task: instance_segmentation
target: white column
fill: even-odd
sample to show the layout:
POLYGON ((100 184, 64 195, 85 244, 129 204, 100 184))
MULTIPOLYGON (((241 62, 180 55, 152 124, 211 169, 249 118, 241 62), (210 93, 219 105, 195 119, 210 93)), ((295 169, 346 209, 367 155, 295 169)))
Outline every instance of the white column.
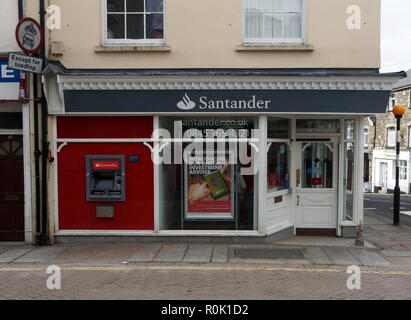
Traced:
POLYGON ((24 220, 25 242, 30 245, 33 241, 33 231, 31 191, 31 164, 30 123, 30 112, 29 103, 24 103, 22 106, 23 132, 23 156, 24 178, 24 220))

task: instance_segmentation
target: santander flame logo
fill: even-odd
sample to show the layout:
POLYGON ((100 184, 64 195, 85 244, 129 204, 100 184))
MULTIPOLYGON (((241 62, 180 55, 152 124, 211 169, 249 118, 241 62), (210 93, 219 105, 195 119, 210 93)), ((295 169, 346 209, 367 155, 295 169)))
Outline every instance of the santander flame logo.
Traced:
POLYGON ((185 94, 182 101, 180 101, 177 103, 177 107, 182 110, 190 110, 194 108, 195 108, 196 104, 191 100, 190 99, 186 92, 185 94))

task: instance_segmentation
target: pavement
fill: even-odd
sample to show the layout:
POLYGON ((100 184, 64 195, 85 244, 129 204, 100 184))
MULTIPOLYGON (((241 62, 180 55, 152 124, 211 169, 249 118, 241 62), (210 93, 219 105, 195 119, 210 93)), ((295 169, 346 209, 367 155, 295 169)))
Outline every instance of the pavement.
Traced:
POLYGON ((204 264, 213 263, 224 264, 249 263, 254 264, 258 263, 284 265, 329 266, 341 266, 354 265, 372 267, 411 268, 411 227, 405 226, 394 227, 389 219, 382 217, 371 211, 366 211, 364 225, 364 247, 355 246, 355 239, 346 239, 334 237, 321 237, 299 236, 283 240, 260 244, 213 244, 179 243, 89 243, 57 244, 53 246, 41 247, 27 246, 15 243, 0 243, 0 267, 7 265, 38 264, 47 265, 54 264, 61 265, 80 264, 99 265, 149 263, 171 263, 204 264))
POLYGON ((12 243, 0 243, 0 299, 411 299, 411 227, 405 226, 394 227, 390 220, 372 211, 365 210, 364 227, 365 247, 355 246, 354 240, 331 237, 307 237, 299 236, 284 240, 261 244, 138 243, 88 243, 62 244, 46 247, 35 247, 12 243), (361 271, 361 290, 347 290, 347 266, 357 265, 361 271), (50 290, 47 286, 49 274, 45 271, 51 265, 57 265, 61 271, 61 290, 50 290))

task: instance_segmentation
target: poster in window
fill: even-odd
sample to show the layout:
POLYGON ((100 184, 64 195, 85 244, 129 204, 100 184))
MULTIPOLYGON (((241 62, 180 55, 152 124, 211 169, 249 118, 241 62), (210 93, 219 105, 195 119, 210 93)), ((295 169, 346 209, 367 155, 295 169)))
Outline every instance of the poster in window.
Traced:
POLYGON ((204 153, 202 157, 189 156, 185 168, 185 218, 189 220, 191 219, 210 220, 220 220, 218 219, 230 220, 234 219, 233 197, 234 193, 232 187, 233 167, 229 162, 229 155, 226 153, 204 153))

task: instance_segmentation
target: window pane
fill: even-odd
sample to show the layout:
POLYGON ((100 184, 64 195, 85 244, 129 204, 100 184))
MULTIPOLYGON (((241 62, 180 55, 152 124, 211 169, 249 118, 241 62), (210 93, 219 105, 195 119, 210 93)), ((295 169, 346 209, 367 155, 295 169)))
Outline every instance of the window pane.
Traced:
POLYGON ((364 129, 364 146, 368 146, 369 137, 368 133, 368 129, 364 129))
POLYGON ((163 12, 163 0, 146 0, 146 12, 163 12))
POLYGON ((330 120, 326 119, 297 119, 296 124, 297 127, 296 130, 297 133, 340 133, 340 121, 336 119, 335 120, 331 119, 330 120))
POLYGON ((388 146, 392 147, 396 145, 396 139, 395 132, 396 132, 395 128, 392 127, 387 129, 387 146, 388 146))
POLYGON ((108 14, 107 17, 107 38, 110 39, 124 39, 125 37, 124 16, 125 15, 115 14, 108 14))
POLYGON ((107 0, 107 12, 124 12, 124 0, 107 0))
POLYGON ((144 15, 142 14, 128 14, 127 17, 127 38, 130 39, 144 39, 144 15))
POLYGON ((264 15, 264 33, 263 37, 266 38, 281 38, 283 37, 282 32, 282 27, 283 15, 281 12, 280 14, 274 13, 267 13, 265 14, 264 15))
POLYGON ((274 118, 269 117, 267 125, 268 127, 268 138, 275 139, 275 138, 280 139, 289 139, 290 137, 290 120, 288 119, 274 118))
POLYGON ((344 178, 343 182, 344 186, 343 188, 344 192, 343 211, 343 217, 344 221, 353 221, 353 200, 354 166, 354 144, 350 142, 344 144, 344 178))
POLYGON ((301 12, 302 10, 302 0, 286 0, 284 4, 284 10, 287 12, 301 12))
POLYGON ((0 129, 22 129, 22 114, 21 112, 17 113, 13 112, 11 113, 0 113, 0 129))
POLYGON ((246 13, 245 16, 245 37, 248 38, 263 38, 263 14, 261 13, 246 13))
POLYGON ((344 135, 345 139, 349 140, 353 140, 354 138, 354 130, 355 124, 354 120, 345 120, 344 122, 345 126, 345 130, 344 135))
POLYGON ((144 12, 144 0, 127 0, 127 12, 144 12))
POLYGON ((302 18, 301 14, 297 14, 292 13, 288 14, 284 14, 284 38, 301 38, 302 36, 302 18))
POLYGON ((302 165, 301 176, 302 188, 333 188, 333 143, 304 143, 302 146, 302 165))
POLYGON ((272 143, 268 151, 267 156, 267 191, 278 191, 290 188, 289 187, 289 181, 288 166, 289 152, 286 143, 272 143))
POLYGON ((146 38, 149 39, 162 39, 163 37, 163 32, 164 28, 163 21, 163 14, 147 14, 146 17, 146 38))

